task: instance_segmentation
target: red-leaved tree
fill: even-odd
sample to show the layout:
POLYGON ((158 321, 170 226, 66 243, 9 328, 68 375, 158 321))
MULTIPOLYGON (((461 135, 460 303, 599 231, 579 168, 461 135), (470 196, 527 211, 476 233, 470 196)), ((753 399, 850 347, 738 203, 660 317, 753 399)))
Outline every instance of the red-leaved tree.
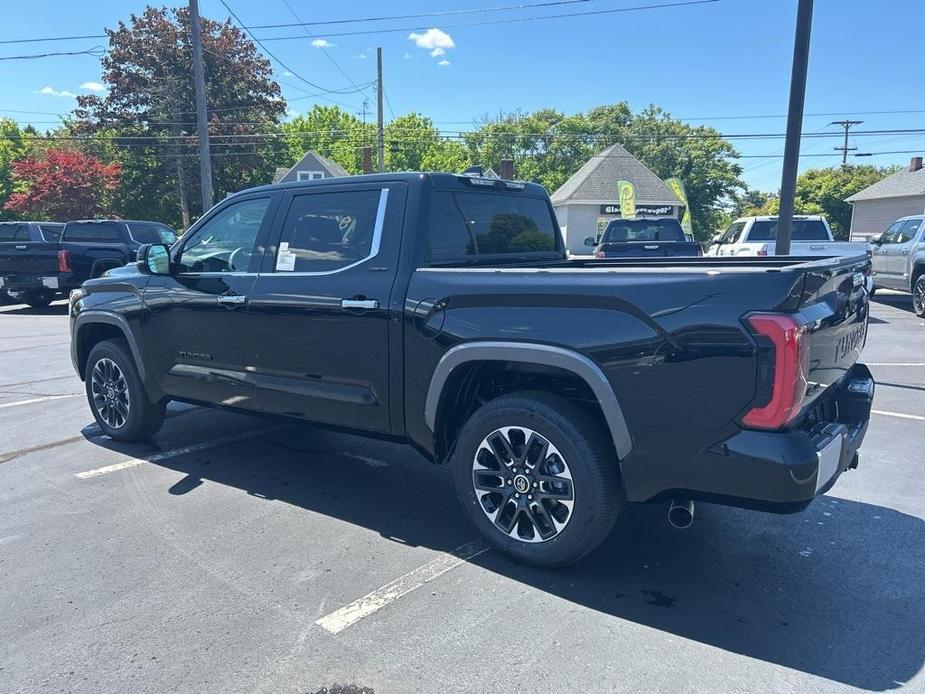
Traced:
POLYGON ((95 158, 76 151, 49 149, 41 159, 28 158, 14 162, 12 168, 13 186, 21 192, 12 193, 3 207, 27 218, 62 221, 113 215, 114 194, 118 187, 121 170, 119 164, 104 164, 95 158))

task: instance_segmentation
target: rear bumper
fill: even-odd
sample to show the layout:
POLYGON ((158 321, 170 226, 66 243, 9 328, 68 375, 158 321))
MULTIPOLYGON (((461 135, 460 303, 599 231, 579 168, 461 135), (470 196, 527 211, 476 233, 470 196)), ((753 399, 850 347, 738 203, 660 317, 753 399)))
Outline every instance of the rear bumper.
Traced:
POLYGON ((712 452, 728 457, 733 464, 724 468, 732 476, 728 486, 735 490, 724 499, 715 499, 729 504, 785 513, 802 510, 817 496, 829 490, 844 470, 857 467, 859 460, 859 449, 867 432, 875 387, 871 372, 862 364, 856 364, 837 385, 833 386, 802 418, 798 427, 787 432, 773 432, 742 430, 715 448, 712 452))

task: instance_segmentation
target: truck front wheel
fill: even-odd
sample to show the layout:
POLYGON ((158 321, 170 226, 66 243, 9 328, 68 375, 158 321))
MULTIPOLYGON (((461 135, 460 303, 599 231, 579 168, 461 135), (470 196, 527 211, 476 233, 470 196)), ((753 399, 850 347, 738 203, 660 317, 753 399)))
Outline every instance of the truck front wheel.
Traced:
POLYGON ((913 306, 915 314, 919 317, 925 317, 925 273, 921 273, 917 279, 913 287, 912 293, 913 299, 913 306))
POLYGON ((119 441, 137 441, 145 439, 154 434, 162 425, 165 415, 165 402, 152 403, 148 398, 134 362, 129 353, 126 344, 120 340, 105 340, 95 345, 91 350, 86 363, 85 380, 86 393, 91 410, 100 428, 113 439, 119 441))
POLYGON ((470 521, 493 547, 522 562, 543 566, 561 566, 577 561, 598 546, 611 530, 624 502, 614 449, 593 417, 570 401, 544 392, 525 392, 499 396, 475 412, 465 424, 454 449, 453 464, 458 499, 470 521))

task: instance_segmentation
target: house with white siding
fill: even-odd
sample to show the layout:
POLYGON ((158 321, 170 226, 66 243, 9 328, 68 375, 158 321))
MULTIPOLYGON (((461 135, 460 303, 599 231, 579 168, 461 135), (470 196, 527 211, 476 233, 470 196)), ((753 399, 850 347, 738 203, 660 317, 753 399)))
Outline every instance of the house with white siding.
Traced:
POLYGON ((853 205, 850 233, 851 240, 861 240, 883 232, 896 220, 906 216, 925 213, 925 170, 922 156, 912 158, 909 166, 846 198, 853 205))
POLYGON ((620 144, 614 144, 587 161, 582 167, 551 195, 552 200, 568 251, 572 254, 585 254, 591 251, 584 244, 584 239, 590 236, 598 238, 612 219, 620 218, 620 207, 617 190, 618 180, 626 180, 634 185, 637 217, 678 217, 682 203, 665 183, 620 144))

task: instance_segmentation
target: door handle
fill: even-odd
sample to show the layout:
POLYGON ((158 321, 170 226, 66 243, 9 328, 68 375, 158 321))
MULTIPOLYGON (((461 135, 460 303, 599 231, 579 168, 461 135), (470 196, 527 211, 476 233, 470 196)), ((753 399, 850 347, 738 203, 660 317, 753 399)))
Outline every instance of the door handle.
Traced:
POLYGON ((909 251, 907 250, 902 250, 901 253, 903 255, 908 255, 909 251))
POLYGON ((826 246, 824 245, 811 245, 808 247, 812 250, 825 250, 826 246))
POLYGON ((218 303, 222 304, 235 305, 241 305, 247 302, 247 296, 237 295, 219 295, 217 298, 218 303))
POLYGON ((353 298, 349 299, 341 299, 341 308, 347 309, 375 310, 379 308, 379 303, 378 299, 353 298))

